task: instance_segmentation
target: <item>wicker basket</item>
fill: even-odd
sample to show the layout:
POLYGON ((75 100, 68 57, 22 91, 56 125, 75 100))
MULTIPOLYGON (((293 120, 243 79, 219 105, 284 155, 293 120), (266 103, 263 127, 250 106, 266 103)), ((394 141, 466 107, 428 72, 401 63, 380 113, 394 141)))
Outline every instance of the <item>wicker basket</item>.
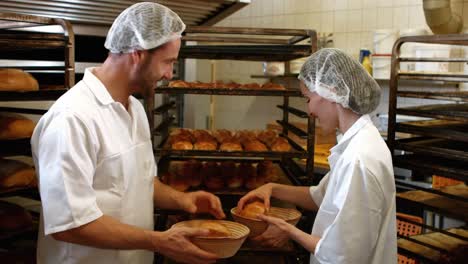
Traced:
MULTIPOLYGON (((249 237, 254 237, 259 235, 263 233, 268 227, 268 223, 258 219, 248 218, 241 216, 237 213, 237 207, 231 208, 231 215, 235 221, 247 226, 250 230, 249 237)), ((276 217, 283 219, 287 222, 293 225, 296 225, 300 219, 301 213, 295 209, 291 208, 287 208, 271 207, 268 213, 269 216, 276 217)))
MULTIPOLYGON (((228 258, 234 256, 240 248, 245 240, 249 234, 249 228, 239 223, 234 222, 230 221, 220 220, 209 220, 212 221, 217 221, 227 227, 231 233, 231 237, 226 238, 212 237, 193 237, 191 240, 194 244, 203 250, 214 253, 220 258, 228 258)), ((176 223, 174 226, 183 226, 190 227, 199 226, 199 222, 204 220, 190 220, 176 223)))
MULTIPOLYGON (((410 223, 403 220, 397 219, 397 225, 398 233, 399 235, 408 236, 416 235, 421 234, 422 230, 421 226, 410 223)), ((398 257, 398 264, 416 264, 419 263, 415 260, 399 254, 398 257)), ((410 220, 414 222, 422 223, 423 221, 421 217, 414 216, 401 213, 397 213, 397 216, 410 220)))

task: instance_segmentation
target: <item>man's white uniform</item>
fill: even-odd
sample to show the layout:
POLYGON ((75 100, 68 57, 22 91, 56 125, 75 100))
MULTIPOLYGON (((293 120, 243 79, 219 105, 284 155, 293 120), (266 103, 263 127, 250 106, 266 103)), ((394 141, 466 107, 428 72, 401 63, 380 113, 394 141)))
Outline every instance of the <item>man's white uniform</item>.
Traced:
POLYGON ((81 81, 60 98, 40 120, 35 130, 31 141, 34 160, 39 179, 39 186, 43 211, 41 215, 38 246, 38 262, 42 264, 73 263, 153 263, 153 252, 139 250, 115 250, 94 248, 55 240, 50 234, 75 228, 88 223, 104 215, 110 216, 124 223, 153 231, 153 195, 156 170, 147 118, 143 107, 137 99, 129 97, 128 112, 121 103, 114 101, 102 82, 92 73, 93 69, 89 67, 81 81))
POLYGON ((368 264, 392 264, 397 263, 396 218, 395 209, 396 209, 394 176, 390 152, 368 115, 362 115, 345 133, 337 145, 332 148, 329 160, 331 170, 321 181, 318 186, 314 186, 310 188, 311 195, 315 203, 320 207, 311 234, 321 237, 313 255, 311 255, 311 263, 349 264, 353 263, 368 264))

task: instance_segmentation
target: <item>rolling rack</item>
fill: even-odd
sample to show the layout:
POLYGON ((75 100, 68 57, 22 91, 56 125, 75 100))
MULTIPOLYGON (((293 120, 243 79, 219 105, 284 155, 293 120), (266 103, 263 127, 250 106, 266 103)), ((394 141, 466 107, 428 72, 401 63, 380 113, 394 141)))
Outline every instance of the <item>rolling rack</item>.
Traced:
POLYGON ((450 45, 468 46, 468 35, 451 35, 413 36, 403 37, 397 40, 393 48, 391 67, 388 135, 387 142, 393 156, 393 162, 395 167, 406 169, 411 171, 412 180, 404 180, 396 179, 397 189, 410 191, 397 193, 397 209, 409 211, 414 215, 427 211, 440 215, 439 226, 430 225, 405 218, 396 217, 400 220, 410 224, 421 230, 422 234, 405 235, 399 234, 398 247, 399 253, 425 263, 440 263, 441 257, 450 255, 451 251, 462 245, 468 246, 468 232, 466 228, 466 223, 468 219, 468 189, 465 185, 468 181, 468 91, 459 87, 454 91, 404 89, 399 86, 399 80, 425 82, 429 88, 432 82, 468 82, 468 75, 462 73, 424 72, 400 72, 400 63, 414 62, 421 63, 468 63, 468 58, 464 57, 454 58, 404 58, 400 57, 401 46, 405 43, 443 44, 450 45), (460 185, 439 187, 434 184, 435 177, 444 177, 464 182, 460 185), (398 103, 401 98, 412 98, 423 99, 424 105, 407 107, 399 107, 398 103), (462 227, 444 230, 444 215, 465 223, 462 227), (427 118, 423 121, 397 122, 397 115, 402 115, 427 118), (431 177, 433 183, 432 187, 426 187, 417 182, 431 177), (397 132, 409 134, 409 138, 399 139, 395 138, 397 132))
MULTIPOLYGON (((166 86, 158 86, 145 102, 145 105, 153 138, 153 144, 156 157, 160 158, 159 164, 172 160, 196 159, 221 161, 226 159, 248 161, 258 161, 266 158, 278 164, 287 179, 294 185, 310 185, 314 180, 314 140, 315 120, 304 111, 291 107, 289 103, 289 97, 302 97, 299 89, 271 90, 257 90, 215 88, 211 89, 195 88, 173 88, 166 86), (182 115, 183 99, 184 94, 224 95, 233 96, 270 96, 283 97, 283 104, 276 106, 282 110, 282 117, 276 121, 282 126, 281 136, 287 139, 292 147, 290 152, 275 152, 271 151, 259 152, 237 151, 232 152, 218 151, 188 150, 172 150, 166 146, 170 128, 178 119, 176 126, 183 127, 182 117, 174 118, 169 112, 175 110, 176 114, 182 115), (162 105, 155 107, 154 94, 171 95, 180 95, 176 101, 163 101, 162 105), (307 120, 307 132, 288 122, 291 114, 307 120), (307 140, 307 151, 288 137, 288 131, 302 138, 307 140), (295 162, 294 158, 307 159, 305 169, 295 162), (161 122, 156 125, 154 115, 160 115, 161 122), (156 137, 160 139, 157 143, 156 137)), ((308 56, 317 50, 317 34, 314 30, 238 28, 194 26, 187 28, 179 55, 179 65, 183 66, 183 60, 187 58, 195 59, 261 61, 284 61, 287 65, 290 60, 308 56), (201 44, 190 46, 186 45, 186 41, 196 41, 201 44), (310 41, 310 43, 300 44, 304 41, 310 41)), ((297 258, 298 249, 290 242, 286 248, 276 250, 243 246, 237 255, 276 255, 289 256, 295 262, 297 258)), ((181 213, 177 212, 156 209, 157 219, 156 229, 161 229, 165 227, 168 215, 181 213)), ((221 196, 224 206, 226 198, 239 197, 247 193, 247 190, 223 190, 214 193, 221 196)), ((183 79, 183 68, 178 71, 183 79)), ((305 227, 309 233, 310 227, 305 227)))
MULTIPOLYGON (((7 60, 0 67, 21 69, 32 74, 39 83, 39 91, 0 91, 0 112, 9 112, 30 115, 43 115, 47 110, 28 107, 6 107, 1 103, 14 102, 33 102, 55 100, 75 84, 74 37, 72 26, 68 21, 61 19, 55 19, 36 16, 8 13, 0 13, 0 59, 7 60), (29 29, 38 26, 59 26, 63 29, 63 33, 44 33, 29 29), (43 61, 49 61, 60 57, 61 66, 49 66, 43 61)), ((10 140, 0 140, 0 157, 24 156, 31 157, 30 138, 10 140)), ((0 247, 11 248, 12 242, 18 239, 27 238, 37 239, 37 226, 25 230, 0 232, 0 247)), ((25 188, 0 189, 0 197, 22 196, 36 200, 40 200, 37 188, 25 187, 25 188)), ((37 225, 38 216, 36 212, 31 211, 34 221, 37 225)))

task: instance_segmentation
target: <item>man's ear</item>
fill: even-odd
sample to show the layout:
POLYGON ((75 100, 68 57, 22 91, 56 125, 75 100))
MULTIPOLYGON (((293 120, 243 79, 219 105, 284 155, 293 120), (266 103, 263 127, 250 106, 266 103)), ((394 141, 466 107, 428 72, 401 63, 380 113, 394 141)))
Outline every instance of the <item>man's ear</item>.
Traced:
POLYGON ((141 64, 144 60, 145 62, 145 57, 149 55, 144 51, 139 50, 135 50, 130 53, 130 57, 131 57, 132 64, 136 65, 141 64))

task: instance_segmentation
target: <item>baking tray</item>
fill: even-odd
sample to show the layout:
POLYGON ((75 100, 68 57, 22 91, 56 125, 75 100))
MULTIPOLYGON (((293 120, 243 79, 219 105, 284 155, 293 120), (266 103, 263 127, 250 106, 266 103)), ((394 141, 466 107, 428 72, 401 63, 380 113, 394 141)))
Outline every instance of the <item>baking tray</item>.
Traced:
POLYGON ((420 135, 422 136, 435 137, 459 141, 468 142, 468 123, 458 124, 448 124, 444 126, 437 126, 439 125, 431 126, 432 125, 423 126, 411 123, 412 122, 407 122, 403 123, 396 123, 396 131, 400 132, 420 135))
MULTIPOLYGON (((418 256, 436 263, 438 263, 441 256, 441 253, 446 252, 454 248, 459 245, 468 244, 468 242, 453 237, 439 232, 433 232, 425 234, 417 235, 409 237, 414 241, 410 241, 405 238, 398 239, 398 247, 407 251, 411 252, 413 256, 418 257, 418 256), (425 247, 423 244, 429 245, 425 247), (416 242, 423 242, 420 244, 416 242)), ((454 233, 467 237, 468 235, 468 231, 464 229, 460 228, 453 228, 446 231, 454 233)))
POLYGON ((413 153, 457 160, 465 162, 468 162, 468 152, 465 150, 468 150, 468 142, 463 142, 444 139, 437 138, 417 137, 412 138, 397 140, 395 144, 395 149, 405 150, 413 153))
POLYGON ((155 88, 155 93, 170 94, 194 94, 217 95, 225 95, 248 96, 283 96, 298 97, 302 97, 301 91, 297 89, 286 89, 282 90, 264 89, 247 89, 235 88, 231 89, 223 88, 198 88, 194 87, 186 88, 173 87, 163 86, 155 88))
POLYGON ((450 178, 458 180, 468 182, 468 168, 465 163, 459 161, 446 159, 442 158, 436 158, 432 156, 421 155, 411 154, 406 154, 404 155, 398 155, 393 158, 393 164, 394 166, 426 174, 428 176, 436 175, 450 178))
POLYGON ((400 108, 396 108, 396 114, 415 116, 434 118, 453 120, 457 120, 461 121, 468 122, 468 103, 464 103, 462 104, 441 104, 418 106, 414 107, 400 108))
POLYGON ((419 190, 415 190, 397 194, 397 203, 402 203, 411 206, 423 207, 425 209, 436 213, 440 213, 447 216, 467 222, 468 218, 468 203, 431 193, 419 190))
POLYGON ((0 101, 48 101, 57 99, 65 93, 68 89, 64 89, 62 84, 61 88, 49 89, 46 86, 43 90, 41 85, 41 89, 37 91, 0 91, 0 101))
POLYGON ((433 73, 413 72, 402 72, 398 73, 398 78, 401 79, 408 80, 429 81, 437 81, 458 82, 468 82, 468 75, 464 74, 454 73, 433 73))
POLYGON ((404 91, 397 91, 397 95, 401 97, 418 98, 427 99, 442 100, 460 102, 468 102, 468 91, 446 92, 428 92, 414 91, 406 90, 404 91))

